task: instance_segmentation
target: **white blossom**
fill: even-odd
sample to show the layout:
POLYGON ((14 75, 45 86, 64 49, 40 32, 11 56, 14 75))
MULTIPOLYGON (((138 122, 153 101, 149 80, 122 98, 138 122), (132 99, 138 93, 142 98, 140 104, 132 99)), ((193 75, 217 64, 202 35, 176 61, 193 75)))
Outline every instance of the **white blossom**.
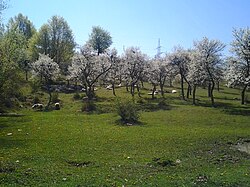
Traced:
POLYGON ((53 79, 57 77, 58 77, 60 70, 58 64, 54 62, 53 61, 48 55, 40 54, 39 55, 39 59, 35 62, 32 65, 32 72, 33 76, 41 77, 41 78, 46 80, 44 81, 48 81, 53 79))
POLYGON ((89 45, 86 45, 82 48, 81 53, 77 53, 73 56, 72 61, 72 65, 68 68, 70 75, 68 76, 72 79, 75 79, 81 82, 81 84, 85 87, 88 98, 91 99, 94 95, 94 85, 102 75, 109 71, 112 65, 112 58, 107 53, 103 53, 97 56, 97 52, 92 49, 89 45))
POLYGON ((227 67, 225 74, 225 78, 227 81, 228 86, 233 87, 238 86, 242 87, 241 98, 241 104, 245 104, 245 93, 246 89, 250 86, 250 28, 245 28, 247 29, 240 29, 238 30, 234 29, 233 32, 234 40, 231 45, 232 46, 231 50, 235 56, 228 59, 227 62, 228 62, 227 67))

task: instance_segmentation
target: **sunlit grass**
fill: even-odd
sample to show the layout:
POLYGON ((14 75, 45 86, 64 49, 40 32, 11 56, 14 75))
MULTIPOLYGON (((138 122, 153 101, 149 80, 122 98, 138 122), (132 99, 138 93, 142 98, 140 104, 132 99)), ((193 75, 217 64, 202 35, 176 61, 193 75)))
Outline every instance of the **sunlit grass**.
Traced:
MULTIPOLYGON (((114 104, 116 99, 111 92, 102 88, 97 91, 97 112, 89 114, 81 112, 82 100, 73 100, 73 94, 59 94, 62 107, 60 111, 42 112, 34 112, 28 108, 17 111, 26 115, 22 117, 0 117, 0 143, 1 147, 0 156, 0 186, 7 186, 134 186, 247 186, 250 182, 249 176, 250 156, 234 149, 233 145, 243 141, 250 140, 250 112, 249 105, 241 106, 235 98, 239 96, 239 90, 224 88, 219 92, 215 91, 216 108, 209 107, 210 102, 205 89, 198 89, 197 106, 193 106, 190 101, 184 101, 180 100, 179 94, 165 94, 165 98, 170 107, 165 110, 157 107, 161 97, 157 96, 156 100, 151 100, 147 90, 143 90, 144 105, 137 103, 141 106, 146 106, 148 110, 141 110, 140 125, 127 126, 118 124, 119 116, 115 113, 114 104)), ((118 97, 125 98, 132 98, 123 87, 116 91, 118 97)), ((140 100, 137 95, 135 101, 140 100)), ((44 100, 48 97, 44 94, 44 100)))

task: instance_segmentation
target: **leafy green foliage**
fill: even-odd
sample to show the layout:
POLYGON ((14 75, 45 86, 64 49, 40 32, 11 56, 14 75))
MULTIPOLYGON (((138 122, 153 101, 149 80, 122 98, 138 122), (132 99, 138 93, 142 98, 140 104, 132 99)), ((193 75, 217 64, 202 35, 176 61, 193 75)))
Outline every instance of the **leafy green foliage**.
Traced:
POLYGON ((11 104, 15 99, 17 95, 19 95, 20 88, 21 84, 21 79, 19 69, 16 63, 13 62, 13 56, 9 56, 9 53, 6 53, 7 48, 8 48, 6 39, 5 37, 2 41, 0 38, 0 52, 1 56, 0 63, 0 109, 3 110, 3 108, 7 106, 5 105, 11 106, 11 104))
POLYGON ((53 16, 49 21, 48 23, 43 25, 38 32, 38 33, 33 36, 30 41, 29 46, 29 54, 31 58, 31 59, 35 60, 39 57, 39 53, 48 55, 58 64, 61 69, 63 73, 66 73, 68 65, 74 53, 74 49, 75 45, 74 39, 72 31, 69 26, 65 19, 62 17, 57 16, 53 16))
POLYGON ((6 9, 7 8, 7 4, 5 0, 0 0, 0 24, 2 20, 2 11, 6 9))
POLYGON ((92 29, 92 33, 90 35, 88 43, 96 50, 97 50, 98 55, 102 53, 109 47, 110 47, 113 42, 112 41, 112 36, 111 38, 110 33, 99 26, 94 26, 92 29))
POLYGON ((8 40, 7 48, 6 50, 10 58, 16 63, 17 63, 20 69, 25 72, 26 76, 26 80, 28 80, 28 72, 30 71, 31 67, 31 62, 28 55, 28 46, 29 40, 33 35, 36 31, 34 26, 30 20, 25 16, 20 13, 16 16, 15 17, 10 19, 7 25, 7 30, 5 34, 4 34, 6 39, 8 40))

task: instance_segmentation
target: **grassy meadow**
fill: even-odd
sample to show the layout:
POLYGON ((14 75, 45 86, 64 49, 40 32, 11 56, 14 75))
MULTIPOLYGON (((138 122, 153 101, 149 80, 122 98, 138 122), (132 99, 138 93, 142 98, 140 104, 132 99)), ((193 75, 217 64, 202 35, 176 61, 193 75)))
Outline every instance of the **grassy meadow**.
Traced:
MULTIPOLYGON (((73 99, 73 94, 58 93, 61 101, 61 110, 46 112, 31 110, 31 106, 27 104, 24 108, 14 112, 24 115, 18 117, 10 116, 0 116, 0 186, 106 186, 217 186, 250 186, 250 155, 239 151, 233 147, 239 143, 250 141, 250 109, 249 104, 242 106, 236 98, 240 98, 240 90, 222 87, 220 92, 215 91, 215 100, 217 107, 211 108, 206 89, 197 89, 197 106, 191 105, 191 99, 187 101, 181 101, 178 88, 166 88, 166 90, 177 89, 177 94, 165 93, 165 102, 169 105, 163 108, 158 105, 162 97, 158 95, 155 100, 151 100, 147 89, 142 90, 142 100, 136 95, 135 100, 141 109, 140 123, 130 126, 121 124, 115 110, 115 104, 116 98, 112 95, 112 91, 100 87, 96 92, 98 97, 96 101, 97 111, 92 113, 81 112, 83 101, 73 99)), ((118 98, 132 98, 123 87, 116 90, 118 98)), ((46 103, 47 95, 40 94, 40 100, 46 103)))

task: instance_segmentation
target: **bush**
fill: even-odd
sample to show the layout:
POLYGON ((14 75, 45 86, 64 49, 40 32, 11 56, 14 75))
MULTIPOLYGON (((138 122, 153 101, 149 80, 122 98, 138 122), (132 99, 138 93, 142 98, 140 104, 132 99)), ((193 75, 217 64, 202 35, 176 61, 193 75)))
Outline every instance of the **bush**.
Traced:
POLYGON ((139 116, 140 118, 139 110, 135 103, 131 101, 127 100, 123 101, 117 101, 116 106, 118 115, 120 116, 122 121, 125 123, 129 123, 138 122, 139 116))
POLYGON ((74 92, 73 99, 76 100, 80 100, 81 99, 81 95, 77 92, 75 94, 74 92))
POLYGON ((40 102, 40 100, 38 96, 35 96, 33 100, 33 104, 41 103, 40 102))
POLYGON ((39 91, 41 86, 40 85, 40 81, 36 80, 34 80, 30 82, 31 89, 32 89, 31 93, 33 93, 33 94, 39 91))
POLYGON ((161 99, 158 104, 159 109, 161 109, 165 110, 169 109, 169 106, 165 99, 161 99))
POLYGON ((56 92, 52 93, 52 98, 51 99, 52 103, 56 103, 60 101, 59 96, 60 95, 56 92))
POLYGON ((137 101, 138 104, 145 104, 146 102, 146 100, 142 98, 139 98, 137 101))
POLYGON ((92 101, 87 100, 87 101, 83 103, 81 110, 83 112, 92 112, 96 110, 96 106, 94 102, 92 101))

